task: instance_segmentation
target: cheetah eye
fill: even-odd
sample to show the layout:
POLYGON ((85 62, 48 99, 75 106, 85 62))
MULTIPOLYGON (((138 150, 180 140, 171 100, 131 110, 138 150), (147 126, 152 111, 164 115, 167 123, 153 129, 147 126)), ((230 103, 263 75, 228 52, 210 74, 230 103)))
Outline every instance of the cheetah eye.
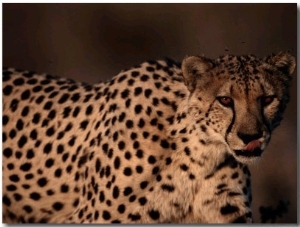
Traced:
POLYGON ((266 106, 272 103, 275 97, 273 96, 263 96, 265 97, 261 97, 261 100, 262 106, 266 106))
POLYGON ((220 96, 222 97, 217 97, 217 99, 223 106, 228 107, 232 106, 233 105, 233 101, 232 98, 224 96, 220 96))

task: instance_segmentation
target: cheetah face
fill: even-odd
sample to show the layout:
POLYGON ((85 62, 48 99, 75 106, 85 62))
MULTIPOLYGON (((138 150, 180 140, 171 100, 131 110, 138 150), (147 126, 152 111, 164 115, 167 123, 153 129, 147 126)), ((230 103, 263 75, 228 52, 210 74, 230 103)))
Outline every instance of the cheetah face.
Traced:
POLYGON ((263 60, 255 58, 254 56, 225 56, 215 60, 208 59, 203 57, 187 57, 183 62, 182 69, 185 82, 190 92, 190 96, 188 105, 197 123, 203 126, 204 122, 206 130, 201 130, 206 133, 210 133, 209 137, 224 142, 237 160, 246 163, 252 162, 258 160, 269 143, 273 129, 280 124, 285 106, 289 99, 288 88, 290 79, 295 67, 295 59, 287 53, 282 52, 277 55, 273 55, 263 60))

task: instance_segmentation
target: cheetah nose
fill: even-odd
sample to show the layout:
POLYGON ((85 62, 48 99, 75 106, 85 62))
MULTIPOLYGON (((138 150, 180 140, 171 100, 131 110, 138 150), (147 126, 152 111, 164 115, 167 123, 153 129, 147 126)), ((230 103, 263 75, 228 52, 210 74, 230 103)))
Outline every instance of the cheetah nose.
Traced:
POLYGON ((252 152, 253 151, 257 149, 260 149, 261 145, 261 142, 258 140, 254 140, 250 142, 246 145, 245 150, 246 151, 252 152))

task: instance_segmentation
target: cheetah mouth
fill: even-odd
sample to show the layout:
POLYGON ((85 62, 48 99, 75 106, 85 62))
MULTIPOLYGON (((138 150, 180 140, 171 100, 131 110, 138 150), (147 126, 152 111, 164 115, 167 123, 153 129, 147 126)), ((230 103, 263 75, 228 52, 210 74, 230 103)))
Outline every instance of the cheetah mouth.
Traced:
POLYGON ((251 151, 247 150, 234 150, 234 151, 236 155, 242 157, 240 156, 245 157, 255 157, 262 156, 260 155, 264 152, 263 151, 262 149, 257 147, 256 149, 255 147, 255 149, 251 151))

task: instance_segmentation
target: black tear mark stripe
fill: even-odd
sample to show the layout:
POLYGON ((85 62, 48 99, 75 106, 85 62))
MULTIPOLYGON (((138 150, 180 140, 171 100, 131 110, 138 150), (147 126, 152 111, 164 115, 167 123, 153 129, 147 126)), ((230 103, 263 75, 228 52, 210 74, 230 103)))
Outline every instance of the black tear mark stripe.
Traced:
POLYGON ((154 220, 158 220, 160 216, 160 215, 159 211, 155 210, 150 210, 148 213, 150 217, 154 220))
POLYGON ((232 109, 231 107, 233 115, 232 118, 231 122, 226 131, 225 136, 225 140, 228 144, 227 137, 228 139, 228 134, 230 133, 233 126, 235 122, 235 114, 236 116, 234 103, 233 101, 232 105, 232 109))

